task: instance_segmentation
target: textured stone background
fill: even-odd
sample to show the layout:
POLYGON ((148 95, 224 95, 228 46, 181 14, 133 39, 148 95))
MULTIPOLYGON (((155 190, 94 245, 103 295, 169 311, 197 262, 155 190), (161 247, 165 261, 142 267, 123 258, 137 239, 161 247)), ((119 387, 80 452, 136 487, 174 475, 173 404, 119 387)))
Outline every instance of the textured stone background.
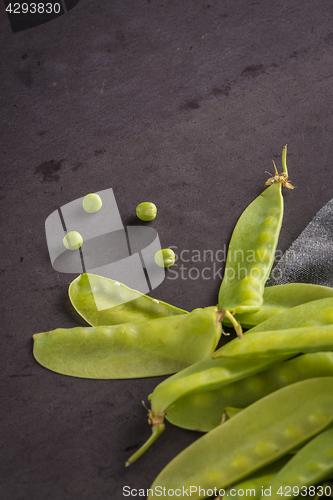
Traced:
MULTIPOLYGON (((150 433, 141 403, 162 379, 107 381, 77 379, 55 374, 37 364, 32 355, 32 335, 37 332, 85 324, 74 313, 67 298, 67 287, 75 275, 57 273, 51 268, 45 239, 44 222, 48 215, 61 206, 90 192, 113 187, 124 224, 130 224, 137 204, 148 199, 158 204, 159 216, 151 225, 158 231, 163 247, 176 246, 178 250, 217 251, 227 245, 233 228, 242 211, 261 192, 273 159, 280 165, 281 147, 288 142, 288 163, 290 178, 298 189, 285 193, 285 216, 278 249, 285 251, 316 213, 333 195, 332 171, 333 33, 333 5, 331 0, 250 1, 242 0, 207 1, 129 0, 81 0, 71 12, 39 27, 13 34, 1 2, 0 9, 1 83, 1 276, 1 362, 4 381, 1 402, 1 466, 0 499, 8 500, 122 499, 122 487, 147 488, 164 465, 199 435, 169 426, 166 432, 140 461, 125 470, 124 462, 150 433)), ((215 304, 221 278, 191 279, 170 274, 153 296, 187 309, 215 304)), ((185 269, 211 267, 213 262, 184 262, 185 269)))

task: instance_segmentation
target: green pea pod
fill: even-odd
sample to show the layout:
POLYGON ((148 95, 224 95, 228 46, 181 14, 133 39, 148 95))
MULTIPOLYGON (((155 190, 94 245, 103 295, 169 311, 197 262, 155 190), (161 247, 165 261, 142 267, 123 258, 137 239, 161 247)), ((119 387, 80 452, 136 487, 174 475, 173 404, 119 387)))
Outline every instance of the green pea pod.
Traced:
POLYGON ((97 275, 85 273, 77 277, 69 286, 69 297, 72 304, 76 311, 92 326, 123 324, 121 323, 148 321, 164 317, 186 314, 188 312, 175 307, 166 303, 150 297, 130 288, 119 282, 97 275))
POLYGON ((333 325, 325 326, 314 326, 299 328, 292 328, 272 331, 248 333, 242 340, 236 343, 230 342, 217 351, 213 357, 216 359, 220 357, 239 357, 266 356, 287 355, 292 356, 301 353, 324 351, 329 351, 333 350, 333 325))
POLYGON ((165 415, 176 401, 184 396, 198 391, 202 391, 216 388, 226 386, 251 374, 259 372, 291 356, 278 356, 256 359, 258 358, 241 360, 229 358, 214 359, 212 354, 205 359, 190 366, 160 383, 149 397, 151 404, 151 408, 148 412, 148 423, 152 425, 152 433, 148 440, 130 457, 126 463, 127 466, 135 462, 155 441, 165 429, 164 419, 165 415))
MULTIPOLYGON (((328 297, 304 303, 289 309, 270 318, 247 331, 247 335, 256 332, 279 330, 290 328, 306 327, 311 326, 324 326, 333 324, 333 297, 328 297)), ((237 344, 237 339, 235 339, 230 342, 237 344)))
POLYGON ((189 314, 137 323, 128 323, 120 325, 65 329, 59 329, 34 335, 34 356, 39 363, 50 370, 67 375, 86 378, 111 379, 146 377, 164 375, 176 372, 207 356, 214 351, 221 335, 221 325, 218 311, 215 306, 202 309, 197 309, 189 314))
MULTIPOLYGON (((172 376, 158 385, 150 396, 151 406, 148 420, 152 425, 152 434, 148 441, 127 461, 128 465, 137 460, 150 446, 164 430, 163 418, 166 414, 170 415, 170 410, 173 406, 177 407, 179 401, 199 391, 198 399, 205 398, 205 391, 223 389, 227 385, 264 370, 275 364, 292 357, 292 353, 249 359, 218 357, 229 346, 242 344, 250 332, 258 332, 277 328, 298 327, 305 325, 314 325, 321 326, 333 323, 333 315, 330 311, 333 307, 333 298, 328 298, 301 305, 278 315, 262 323, 245 333, 245 337, 241 340, 236 338, 207 358, 172 376)), ((217 421, 215 410, 207 416, 207 426, 215 426, 217 421)), ((193 428, 199 430, 204 430, 200 416, 200 421, 193 428)), ((232 406, 244 406, 235 402, 226 404, 232 406)), ((186 421, 185 415, 182 424, 186 421)), ((195 415, 190 418, 195 420, 195 415)))
POLYGON ((333 397, 329 396, 333 391, 333 376, 306 380, 281 389, 256 402, 220 426, 205 434, 174 458, 161 472, 150 487, 148 500, 154 500, 156 491, 165 491, 165 499, 173 499, 176 492, 188 492, 185 496, 195 500, 203 499, 240 481, 256 471, 286 455, 289 451, 306 442, 323 430, 333 421, 333 397))
MULTIPOLYGON (((320 299, 303 304, 276 315, 247 331, 246 335, 242 341, 246 338, 246 342, 240 346, 238 338, 234 339, 226 345, 221 348, 214 353, 214 358, 225 357, 226 353, 242 350, 244 356, 247 343, 252 336, 261 332, 278 331, 293 329, 303 327, 315 327, 319 328, 323 326, 333 325, 333 297, 329 297, 324 299, 320 299)), ((284 346, 287 339, 283 338, 284 342, 280 347, 280 353, 283 352, 284 346)), ((262 355, 267 356, 274 355, 270 351, 264 352, 264 349, 262 355)), ((314 351, 327 350, 326 348, 321 349, 318 345, 314 351)), ((266 345, 271 341, 266 338, 262 345, 266 345)), ((305 350, 296 352, 313 352, 313 351, 305 350)), ((290 353, 289 348, 286 352, 290 353)))
MULTIPOLYGON (((302 283, 291 283, 280 285, 264 288, 263 303, 258 312, 250 314, 236 314, 235 318, 243 327, 248 328, 258 325, 270 318, 299 305, 325 298, 333 297, 333 288, 324 286, 302 283)), ((222 323, 230 327, 231 324, 226 317, 222 323)))
POLYGON ((245 209, 237 223, 232 235, 228 251, 223 280, 219 292, 219 309, 225 309, 232 313, 244 314, 258 312, 262 304, 265 284, 269 276, 274 261, 275 253, 283 217, 283 208, 282 185, 293 188, 287 181, 288 177, 286 163, 286 145, 282 154, 283 174, 278 175, 277 170, 275 176, 267 182, 272 184, 245 209))
MULTIPOLYGON (((316 485, 320 482, 330 478, 333 472, 333 429, 331 428, 319 434, 297 452, 290 460, 276 475, 271 481, 270 486, 271 491, 270 500, 277 500, 292 496, 296 496, 307 490, 307 487, 316 485)), ((332 392, 328 398, 332 399, 332 392)))
POLYGON ((247 478, 243 481, 232 486, 225 491, 224 498, 230 497, 234 500, 243 500, 249 496, 252 500, 260 500, 263 491, 269 494, 268 488, 271 482, 279 471, 287 464, 290 459, 290 456, 285 456, 280 459, 264 467, 247 478))
MULTIPOLYGON (((221 423, 225 411, 228 407, 239 408, 244 408, 252 404, 256 401, 281 388, 309 378, 333 376, 333 352, 319 352, 317 353, 305 354, 277 364, 257 374, 249 376, 236 382, 217 389, 196 391, 176 400, 168 410, 166 416, 167 420, 173 424, 187 429, 205 432, 209 431, 221 423)), ((227 412, 227 417, 233 416, 233 412, 227 412)))

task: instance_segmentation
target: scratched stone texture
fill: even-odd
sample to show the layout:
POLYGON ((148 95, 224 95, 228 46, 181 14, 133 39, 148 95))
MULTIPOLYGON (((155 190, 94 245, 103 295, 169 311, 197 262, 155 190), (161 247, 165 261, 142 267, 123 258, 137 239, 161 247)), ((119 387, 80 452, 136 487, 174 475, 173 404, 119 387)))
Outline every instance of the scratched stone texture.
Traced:
POLYGON ((125 499, 123 486, 145 491, 165 464, 200 435, 170 426, 157 442, 135 465, 125 469, 124 462, 150 433, 142 403, 164 377, 139 380, 100 381, 72 378, 53 373, 39 366, 32 356, 32 334, 43 331, 86 324, 73 310, 66 295, 69 282, 77 275, 54 272, 49 259, 44 227, 47 216, 65 204, 88 193, 113 188, 124 226, 133 223, 136 205, 143 201, 152 201, 158 206, 158 216, 151 224, 158 232, 163 247, 175 246, 178 262, 152 296, 188 310, 215 304, 223 271, 225 254, 234 225, 245 207, 260 193, 273 170, 272 159, 280 166, 282 145, 288 144, 287 164, 295 191, 285 192, 285 214, 278 250, 284 253, 323 205, 333 198, 332 166, 333 158, 333 5, 331 0, 249 1, 171 0, 81 0, 71 11, 50 22, 13 34, 2 2, 0 6, 1 70, 0 74, 1 172, 0 184, 1 222, 1 376, 0 499, 7 500, 125 499))

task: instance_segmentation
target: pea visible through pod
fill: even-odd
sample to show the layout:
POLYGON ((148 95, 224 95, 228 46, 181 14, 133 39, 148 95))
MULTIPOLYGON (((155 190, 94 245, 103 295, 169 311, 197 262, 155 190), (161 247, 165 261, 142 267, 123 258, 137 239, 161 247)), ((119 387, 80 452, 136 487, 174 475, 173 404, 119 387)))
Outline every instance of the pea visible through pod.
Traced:
POLYGON ((251 374, 259 372, 283 360, 288 358, 288 356, 279 356, 256 359, 235 360, 231 358, 226 358, 214 359, 212 354, 205 359, 192 365, 161 382, 149 397, 151 404, 151 408, 148 412, 148 422, 151 426, 151 435, 145 443, 126 462, 127 466, 135 462, 155 441, 165 429, 164 418, 166 414, 176 401, 186 395, 199 391, 207 390, 225 386, 246 377, 251 374))
POLYGON ((233 232, 229 246, 223 280, 220 288, 218 304, 219 309, 225 309, 232 313, 244 314, 258 312, 263 302, 264 285, 267 280, 272 267, 283 217, 283 199, 281 189, 282 185, 292 188, 288 180, 288 175, 286 163, 286 146, 284 146, 282 156, 283 173, 279 175, 275 167, 276 175, 268 181, 271 185, 246 208, 237 223, 233 232))
MULTIPOLYGON (((256 401, 281 388, 309 378, 333 376, 333 352, 319 352, 317 353, 305 354, 277 364, 259 373, 245 378, 241 380, 214 390, 205 390, 197 391, 175 401, 168 410, 166 416, 167 420, 174 425, 188 429, 205 432, 209 431, 221 423, 224 417, 224 412, 228 407, 237 408, 244 408, 252 404, 256 401)), ((227 415, 230 419, 230 410, 227 415)))
MULTIPOLYGON (((240 340, 236 338, 205 359, 200 361, 165 380, 157 386, 149 397, 151 404, 148 421, 152 426, 152 435, 144 445, 127 461, 128 466, 139 458, 165 429, 164 416, 171 412, 172 419, 172 407, 175 407, 175 413, 179 402, 184 398, 205 398, 205 393, 209 391, 228 389, 228 385, 260 372, 293 356, 290 352, 270 355, 264 351, 260 357, 246 357, 242 358, 220 357, 230 345, 241 345, 253 331, 259 333, 268 330, 291 328, 295 328, 303 326, 315 326, 319 328, 325 325, 333 325, 333 298, 327 298, 303 304, 271 318, 245 333, 244 338, 240 340)), ((202 430, 207 430, 216 424, 217 418, 214 409, 211 414, 207 415, 207 427, 200 427, 205 417, 199 410, 197 424, 194 428, 202 430)), ((179 416, 184 427, 186 426, 187 409, 183 417, 179 416)), ((193 414, 189 420, 189 425, 196 420, 193 414)), ((233 403, 229 402, 228 405, 238 406, 234 399, 233 403)), ((262 337, 269 341, 267 337, 264 332, 262 337)), ((321 351, 319 347, 314 351, 321 351)))
POLYGON ((250 496, 252 500, 259 500, 264 490, 268 491, 269 484, 280 470, 287 464, 290 459, 290 456, 285 456, 280 459, 264 467, 241 482, 234 485, 226 490, 223 496, 226 498, 231 497, 235 500, 244 500, 244 496, 250 496))
POLYGON ((164 375, 176 372, 207 356, 214 351, 221 335, 220 314, 214 306, 203 309, 197 309, 189 314, 158 319, 146 322, 132 323, 110 326, 86 327, 78 327, 70 329, 59 329, 34 335, 34 355, 37 361, 46 368, 67 375, 88 378, 108 379, 146 377, 164 375))
POLYGON ((324 430, 333 420, 333 398, 327 396, 333 392, 333 376, 306 380, 281 389, 256 402, 220 426, 205 434, 174 458, 161 472, 150 487, 148 500, 154 499, 154 492, 160 490, 165 491, 165 499, 174 498, 176 491, 187 491, 189 498, 196 500, 219 494, 219 490, 227 488, 265 466, 277 460, 324 430))
POLYGON ((143 294, 126 286, 120 282, 89 273, 84 273, 73 280, 69 287, 69 298, 75 310, 92 326, 122 324, 122 323, 146 321, 166 317, 188 314, 188 312, 143 294))
POLYGON ((330 428, 315 437, 295 454, 290 460, 272 479, 270 483, 271 494, 270 499, 275 500, 287 497, 300 495, 307 490, 307 486, 312 487, 322 481, 330 478, 333 471, 333 429, 330 428))

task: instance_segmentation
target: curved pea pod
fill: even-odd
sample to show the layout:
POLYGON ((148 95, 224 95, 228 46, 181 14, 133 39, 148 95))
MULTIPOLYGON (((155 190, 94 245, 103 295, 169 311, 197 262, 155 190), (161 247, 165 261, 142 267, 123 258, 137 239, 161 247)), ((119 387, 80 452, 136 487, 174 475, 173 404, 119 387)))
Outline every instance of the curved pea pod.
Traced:
MULTIPOLYGON (((333 352, 321 352, 319 353, 305 354, 277 364, 257 374, 249 376, 226 386, 216 389, 197 391, 176 400, 167 412, 166 417, 168 421, 177 426, 192 430, 207 432, 219 425, 223 420, 225 410, 229 407, 236 408, 245 408, 258 400, 283 387, 311 378, 333 376, 333 352)), ((227 411, 226 417, 233 417, 234 412, 227 411)))
MULTIPOLYGON (((285 313, 292 308, 303 304, 326 298, 333 297, 333 288, 319 285, 300 283, 288 283, 288 284, 273 286, 264 288, 263 302, 258 312, 250 314, 236 314, 235 318, 243 327, 250 328, 259 324, 280 313, 285 313)), ((231 326, 231 324, 226 317, 222 323, 231 326)))
POLYGON ((265 284, 269 276, 274 260, 275 253, 282 222, 284 208, 281 185, 292 187, 287 181, 288 177, 286 163, 286 145, 282 154, 283 174, 279 175, 275 166, 276 174, 269 182, 270 186, 247 207, 237 222, 230 241, 223 280, 219 292, 218 305, 219 309, 225 309, 231 312, 240 314, 257 312, 262 305, 265 284))
POLYGON ((235 500, 244 500, 244 497, 251 497, 251 500, 258 500, 261 498, 263 490, 268 489, 270 483, 281 469, 281 468, 287 464, 290 459, 290 456, 285 456, 280 459, 264 467, 250 476, 243 481, 234 485, 226 490, 224 497, 231 497, 235 500))
POLYGON ((219 313, 215 307, 210 307, 203 309, 196 309, 190 314, 158 319, 146 322, 134 323, 128 323, 120 325, 65 329, 59 329, 34 335, 34 356, 39 363, 50 370, 67 375, 86 378, 109 379, 145 377, 164 375, 176 372, 207 356, 214 351, 221 335, 221 327, 219 313))
POLYGON ((237 483, 256 471, 286 455, 289 451, 306 442, 323 430, 333 421, 333 399, 331 395, 333 390, 333 376, 306 380, 281 389, 258 401, 226 422, 201 437, 178 455, 162 470, 151 486, 148 500, 154 499, 154 491, 162 490, 166 492, 164 499, 174 498, 175 490, 183 491, 187 489, 189 498, 196 500, 206 498, 214 488, 220 490, 237 483))
MULTIPOLYGON (((333 429, 330 428, 315 437, 295 454, 290 460, 277 474, 271 481, 270 485, 271 491, 270 499, 275 500, 301 494, 309 486, 314 486, 320 482, 330 478, 333 472, 333 429)), ((326 396, 332 399, 332 393, 326 396)))

